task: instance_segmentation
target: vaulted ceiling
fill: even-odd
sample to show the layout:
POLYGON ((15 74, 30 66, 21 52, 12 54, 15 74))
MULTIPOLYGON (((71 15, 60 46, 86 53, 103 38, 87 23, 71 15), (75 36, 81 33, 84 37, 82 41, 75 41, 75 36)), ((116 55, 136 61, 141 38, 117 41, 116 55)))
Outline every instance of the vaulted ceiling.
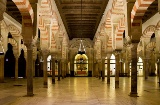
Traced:
POLYGON ((103 15, 103 14, 108 2, 108 0, 73 0, 55 0, 59 11, 66 29, 69 37, 70 39, 75 38, 88 38, 93 39, 93 38, 98 27, 100 21, 103 15), (82 16, 81 13, 81 7, 82 9, 82 16))

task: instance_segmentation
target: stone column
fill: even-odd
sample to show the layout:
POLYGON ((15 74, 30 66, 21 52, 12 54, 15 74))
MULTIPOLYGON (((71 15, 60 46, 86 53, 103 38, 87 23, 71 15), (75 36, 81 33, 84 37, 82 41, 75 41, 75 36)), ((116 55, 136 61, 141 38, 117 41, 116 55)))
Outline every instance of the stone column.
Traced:
POLYGON ((1 52, 0 55, 0 83, 3 83, 4 82, 4 53, 2 54, 1 52))
POLYGON ((27 65, 26 63, 27 69, 26 68, 27 71, 27 96, 33 96, 33 78, 32 65, 33 64, 32 61, 32 51, 33 49, 32 44, 32 40, 31 40, 27 42, 25 42, 25 44, 27 48, 27 65))
POLYGON ((148 64, 148 59, 144 58, 143 61, 143 75, 145 80, 148 79, 148 66, 149 62, 148 64))
MULTIPOLYGON (((0 81, 1 83, 4 82, 4 51, 2 52, 0 52, 0 81)), ((1 0, 0 3, 0 39, 2 37, 1 32, 1 23, 3 19, 3 14, 6 10, 6 0, 1 0)), ((3 45, 1 41, 0 43, 0 47, 3 47, 3 45)), ((2 48, 1 50, 3 50, 2 48)))
POLYGON ((159 78, 159 83, 158 81, 159 85, 160 88, 160 57, 158 57, 157 61, 158 59, 157 64, 157 70, 158 74, 157 74, 159 78))
POLYGON ((105 59, 102 59, 102 81, 106 80, 105 79, 105 59))
POLYGON ((110 84, 110 57, 108 58, 107 56, 107 84, 110 84))
POLYGON ((98 73, 99 79, 101 79, 101 75, 102 67, 102 61, 100 60, 98 60, 98 73))
POLYGON ((55 84, 55 59, 53 55, 52 56, 52 84, 55 84))
POLYGON ((19 79, 18 78, 18 57, 15 57, 15 80, 19 79))
POLYGON ((131 76, 130 75, 130 67, 129 66, 130 62, 127 60, 126 59, 125 66, 125 72, 127 73, 127 77, 131 76))
POLYGON ((69 72, 68 63, 68 59, 66 62, 66 77, 69 76, 69 72))
POLYGON ((33 72, 33 78, 35 75, 35 62, 36 60, 34 58, 33 63, 33 70, 32 68, 33 72))
POLYGON ((120 51, 116 51, 115 57, 116 61, 115 74, 115 88, 119 88, 119 74, 120 68, 120 64, 119 59, 120 61, 119 57, 120 53, 119 55, 120 51))
POLYGON ((60 68, 61 70, 60 66, 60 62, 62 61, 58 60, 58 81, 60 81, 60 68))
POLYGON ((65 59, 64 66, 64 78, 66 78, 66 72, 67 74, 66 69, 66 61, 65 59))
POLYGON ((97 79, 99 76, 98 63, 97 61, 95 64, 95 73, 97 79))
POLYGON ((47 71, 47 59, 48 55, 47 51, 42 51, 43 57, 43 75, 44 81, 43 82, 44 88, 48 88, 48 83, 47 76, 48 78, 47 71))
POLYGON ((155 64, 155 55, 152 53, 151 59, 147 62, 151 61, 151 66, 150 64, 151 68, 149 69, 151 69, 149 73, 148 74, 148 75, 153 76, 155 76, 155 69, 156 71, 155 64))
POLYGON ((65 60, 61 60, 61 69, 62 79, 64 79, 65 73, 65 60))
POLYGON ((132 60, 131 64, 132 62, 131 66, 132 64, 131 71, 131 89, 130 96, 133 97, 137 97, 138 93, 137 92, 137 47, 138 43, 134 43, 132 42, 131 54, 132 58, 132 60))

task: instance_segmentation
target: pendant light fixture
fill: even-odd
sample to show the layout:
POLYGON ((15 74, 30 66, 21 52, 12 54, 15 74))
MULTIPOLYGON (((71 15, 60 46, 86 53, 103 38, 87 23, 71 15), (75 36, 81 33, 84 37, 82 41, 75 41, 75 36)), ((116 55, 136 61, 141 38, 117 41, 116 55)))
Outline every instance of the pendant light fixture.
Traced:
MULTIPOLYGON (((82 40, 82 37, 80 40, 80 45, 78 50, 78 54, 82 54, 81 55, 86 53, 82 40)), ((81 29, 81 38, 82 36, 82 0, 81 1, 81 27, 80 25, 81 29)))

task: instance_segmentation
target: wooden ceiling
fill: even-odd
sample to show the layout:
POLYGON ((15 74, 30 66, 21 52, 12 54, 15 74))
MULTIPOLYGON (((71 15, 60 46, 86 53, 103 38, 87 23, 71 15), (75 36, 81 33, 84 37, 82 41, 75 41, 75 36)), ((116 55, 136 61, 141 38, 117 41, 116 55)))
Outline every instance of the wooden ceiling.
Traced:
POLYGON ((6 13, 12 17, 13 18, 20 23, 22 23, 22 18, 21 14, 19 10, 15 4, 12 0, 7 0, 7 4, 6 13))
POLYGON ((103 14, 108 2, 108 0, 73 0, 55 0, 62 19, 66 29, 69 37, 70 39, 77 38, 88 38, 93 39, 94 36, 98 27, 100 21, 103 15, 103 14), (82 9, 82 15, 81 14, 81 7, 82 9), (82 17, 81 19, 81 15, 82 17), (82 7, 81 6, 82 4, 82 7))
MULTIPOLYGON (((61 16, 66 29, 69 37, 70 39, 77 38, 89 38, 92 40, 95 34, 98 27, 100 21, 103 15, 103 14, 108 2, 108 0, 82 0, 82 15, 81 14, 81 0, 55 0, 57 6, 61 16), (82 18, 80 17, 82 16, 82 18)), ((22 23, 22 18, 21 14, 16 6, 12 0, 7 0, 7 4, 6 13, 7 13, 16 20, 20 23, 22 23)), ((142 19, 142 23, 146 22, 149 19, 158 12, 158 0, 155 0, 150 6, 145 13, 142 19)))
POLYGON ((148 8, 144 15, 142 19, 142 23, 146 22, 146 21, 156 14, 158 11, 158 0, 155 0, 148 8))

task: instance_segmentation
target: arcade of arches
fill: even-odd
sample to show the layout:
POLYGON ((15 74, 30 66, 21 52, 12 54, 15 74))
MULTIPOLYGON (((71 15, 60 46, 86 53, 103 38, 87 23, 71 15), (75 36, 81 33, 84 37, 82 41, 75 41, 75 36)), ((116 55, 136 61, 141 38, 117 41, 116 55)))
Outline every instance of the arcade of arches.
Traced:
POLYGON ((143 76, 145 81, 150 76, 160 76, 159 70, 160 66, 160 28, 159 0, 105 0, 104 4, 102 0, 82 0, 82 9, 83 14, 81 18, 79 17, 80 13, 72 11, 75 9, 80 11, 80 0, 55 0, 1 0, 0 3, 0 73, 0 82, 4 82, 6 78, 10 77, 16 80, 20 78, 27 78, 27 96, 33 96, 33 81, 34 77, 44 77, 43 83, 44 87, 48 88, 48 82, 47 80, 48 76, 52 76, 52 83, 55 84, 55 77, 57 77, 60 82, 61 78, 79 76, 96 77, 104 81, 107 77, 107 84, 110 84, 110 77, 115 77, 115 88, 119 88, 119 77, 131 77, 131 89, 130 96, 138 96, 137 89, 137 76, 143 76), (82 39, 86 52, 87 53, 81 55, 77 53, 81 40, 82 39), (79 27, 80 24, 85 27, 79 27), (78 36, 79 33, 84 34, 78 36))

